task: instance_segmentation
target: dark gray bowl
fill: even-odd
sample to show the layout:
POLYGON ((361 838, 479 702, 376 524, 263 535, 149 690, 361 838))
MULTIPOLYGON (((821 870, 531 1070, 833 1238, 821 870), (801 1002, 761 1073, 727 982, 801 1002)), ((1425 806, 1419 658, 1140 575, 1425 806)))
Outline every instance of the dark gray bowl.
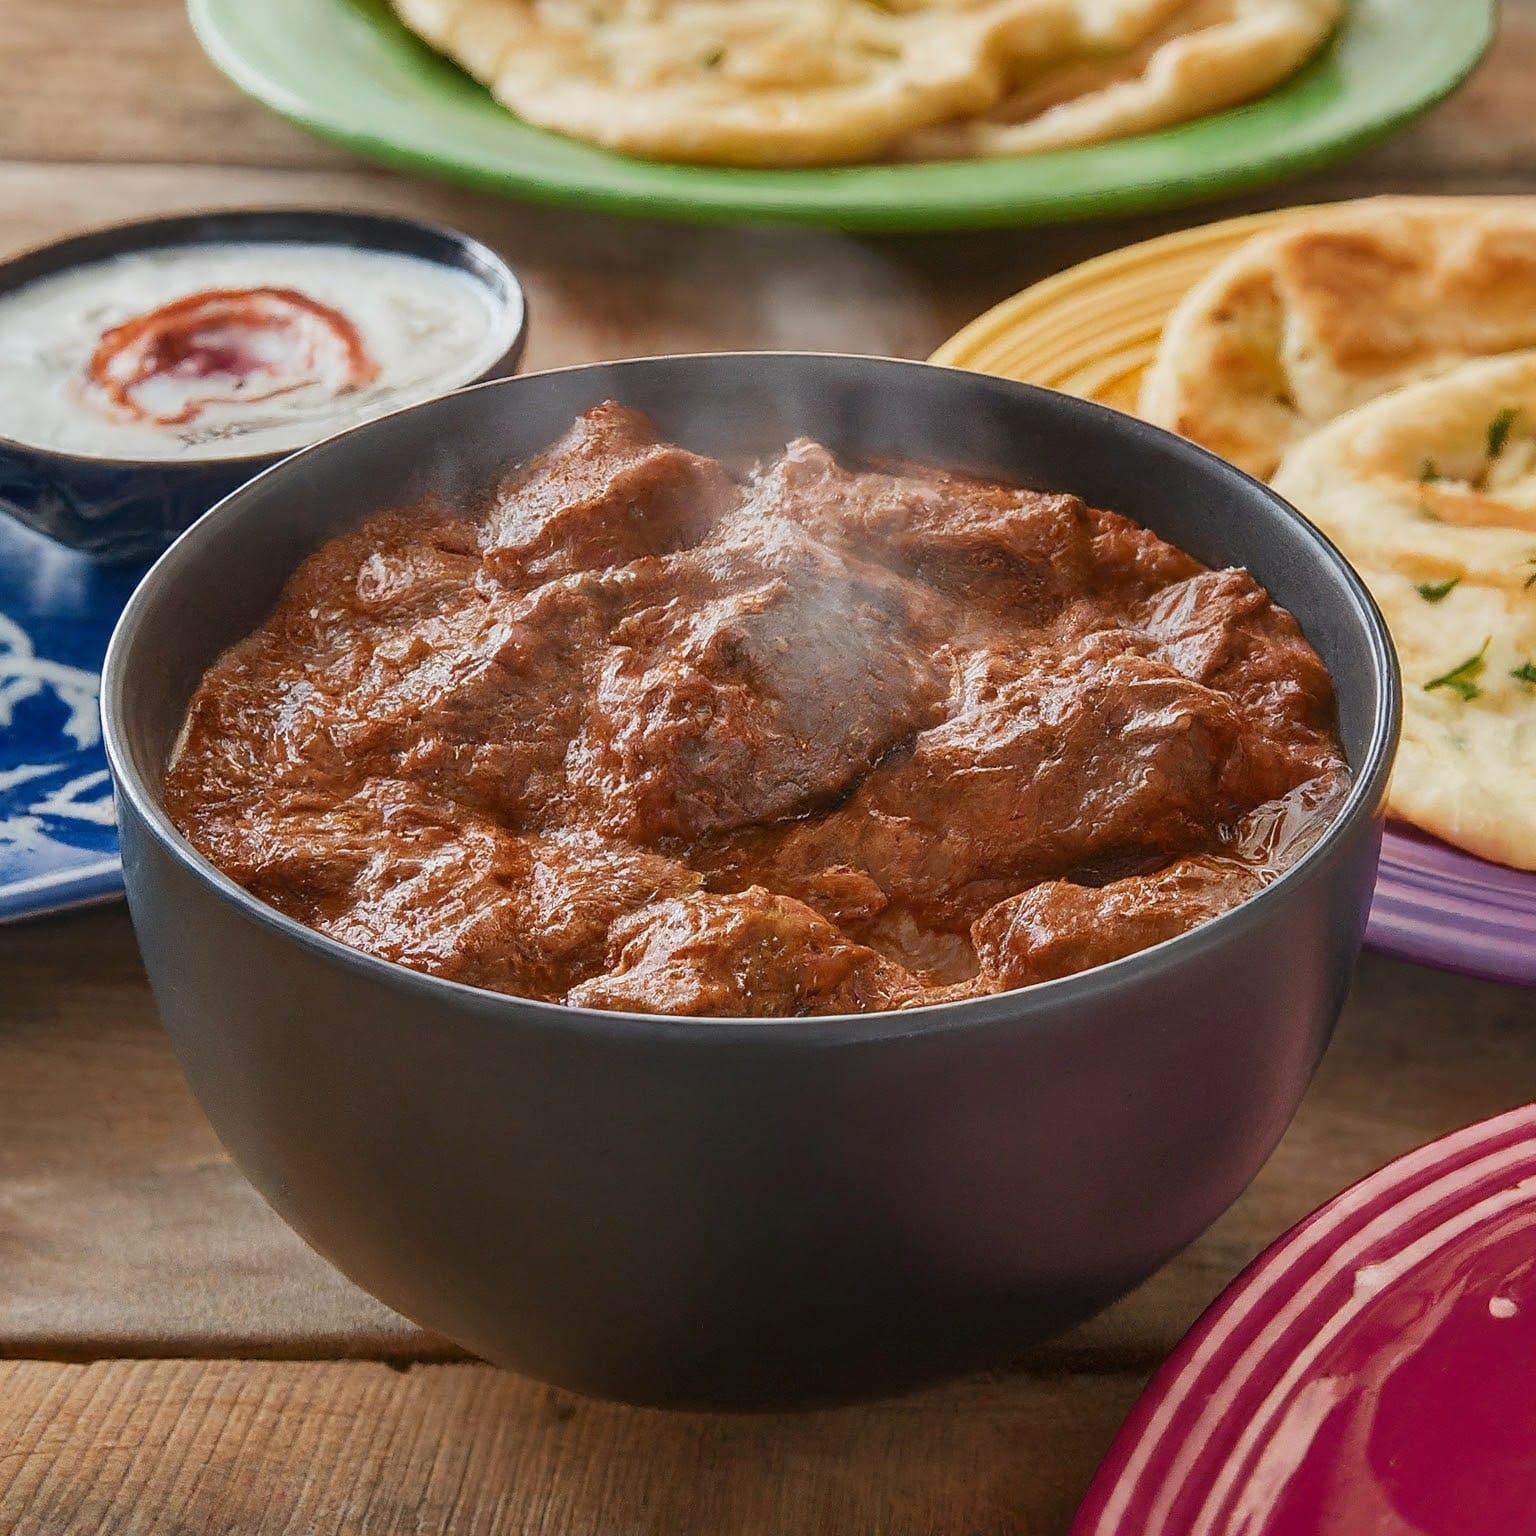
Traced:
MULTIPOLYGON (((197 458, 145 460, 87 455, 39 447, 0 435, 0 509, 36 531, 104 560, 144 559, 159 553, 196 518, 231 491, 294 450, 197 458)), ((0 295, 53 275, 130 253, 220 242, 336 244, 413 256, 459 269, 480 281, 505 320, 507 348, 477 379, 497 378, 513 372, 526 338, 526 306, 521 286, 510 268, 486 246, 456 231, 398 216, 310 209, 242 209, 163 217, 104 228, 35 249, 0 264, 0 295)))
POLYGON ((317 1250, 395 1309, 487 1357, 580 1392, 661 1405, 764 1407, 873 1396, 990 1364, 1105 1307, 1188 1243, 1242 1191, 1287 1126, 1340 1011, 1365 926, 1400 707, 1395 662, 1384 625, 1359 581, 1323 537, 1268 490, 1196 447, 1103 407, 994 378, 899 361, 814 355, 713 355, 592 366, 498 382, 405 410, 287 459, 205 515, 155 566, 128 606, 107 657, 102 700, 130 905, 163 1019, 202 1107, 254 1185, 317 1250), (1134 516, 1212 564, 1245 563, 1297 617, 1335 675, 1343 739, 1358 778, 1346 808, 1315 849, 1278 883, 1190 935, 1091 972, 1008 995, 903 1013, 821 1019, 698 1021, 575 1010, 488 994, 407 971, 312 933, 251 898, 192 851, 164 817, 158 783, 191 690, 214 655, 260 622, 300 557, 370 511, 430 492, 472 493, 608 396, 645 409, 686 444, 711 453, 767 450, 805 432, 853 454, 906 455, 1077 493, 1134 516))

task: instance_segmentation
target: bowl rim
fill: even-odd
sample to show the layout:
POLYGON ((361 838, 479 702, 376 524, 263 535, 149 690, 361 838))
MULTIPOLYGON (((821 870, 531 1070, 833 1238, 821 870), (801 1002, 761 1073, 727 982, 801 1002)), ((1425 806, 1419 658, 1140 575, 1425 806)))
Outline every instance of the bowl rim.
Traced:
MULTIPOLYGON (((0 301, 36 282, 140 252, 242 241, 253 244, 311 244, 408 255, 465 272, 481 283, 508 320, 507 347, 486 367, 454 389, 494 381, 514 368, 527 340, 528 314, 527 292, 512 266, 484 242, 451 226, 400 214, 353 208, 277 204, 211 208, 123 221, 86 230, 35 246, 0 261, 0 301), (443 247, 443 254, 435 256, 410 247, 413 241, 443 247), (461 259, 447 258, 449 248, 461 259)), ((336 430, 294 447, 234 454, 155 458, 76 452, 31 443, 0 432, 0 451, 48 465, 80 470, 166 473, 249 469, 252 476, 277 461, 337 434, 336 430)))
POLYGON ((115 788, 163 852, 242 916, 318 956, 420 1000, 507 1021, 599 1036, 681 1041, 791 1040, 828 1047, 857 1045, 1020 1021, 1026 1015, 1058 1016, 1189 963, 1263 924, 1274 906, 1324 871, 1337 848, 1374 819, 1379 824, 1401 726, 1402 686, 1394 648, 1384 618, 1363 581, 1328 537, 1272 489, 1199 445, 1109 406, 1035 385, 924 361, 854 354, 772 350, 662 355, 583 363, 483 382, 373 418, 294 453, 222 498, 176 539, 141 579, 113 631, 103 666, 101 696, 103 740, 115 788), (1108 431, 1157 445, 1246 496, 1258 495, 1304 536, 1321 562, 1332 569, 1352 598, 1352 616, 1365 633, 1376 697, 1367 742, 1344 804, 1315 844, 1279 878, 1225 912, 1158 944, 1086 970, 1013 990, 899 1010, 803 1016, 694 1016, 593 1009, 501 993, 422 972, 347 945, 288 916, 248 892, 194 848, 172 822, 138 771, 124 733, 126 656, 161 587, 173 592, 179 565, 192 558, 255 485, 272 475, 295 473, 310 454, 328 452, 355 433, 384 429, 396 418, 461 394, 523 385, 545 377, 664 364, 682 367, 724 359, 788 359, 812 365, 833 361, 889 370, 920 370, 1000 386, 1026 403, 1032 396, 1064 401, 1108 431))

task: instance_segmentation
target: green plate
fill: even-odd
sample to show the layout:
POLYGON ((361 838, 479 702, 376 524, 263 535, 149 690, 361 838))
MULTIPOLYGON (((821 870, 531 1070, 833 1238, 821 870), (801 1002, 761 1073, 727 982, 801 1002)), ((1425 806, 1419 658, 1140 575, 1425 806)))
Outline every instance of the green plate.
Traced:
POLYGON ((1305 172, 1368 146, 1435 104, 1466 77, 1492 40, 1498 0, 1350 0, 1344 25, 1322 55, 1278 90, 1246 106, 1165 131, 1092 147, 1005 159, 772 171, 683 166, 624 157, 527 126, 495 104, 483 88, 405 31, 382 0, 188 0, 192 23, 209 57, 242 89, 301 125, 373 159, 495 191, 612 212, 707 221, 799 223, 872 230, 974 227, 1056 222, 1177 205, 1305 172))

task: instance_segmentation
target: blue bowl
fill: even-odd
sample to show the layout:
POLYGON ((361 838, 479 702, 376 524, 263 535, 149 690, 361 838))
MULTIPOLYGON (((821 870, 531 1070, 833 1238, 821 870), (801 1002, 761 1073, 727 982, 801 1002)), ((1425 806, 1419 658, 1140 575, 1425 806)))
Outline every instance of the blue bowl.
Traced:
MULTIPOLYGON (((0 435, 0 509, 28 526, 68 546, 110 560, 140 559, 159 552, 212 505, 291 451, 178 461, 98 457, 39 448, 0 435)), ((258 209, 175 216, 115 226, 42 247, 0 265, 0 297, 55 273, 133 252, 216 242, 327 243, 414 256, 463 270, 478 279, 510 317, 508 348, 488 369, 460 383, 480 382, 514 372, 526 335, 526 307, 522 288, 511 269, 488 247, 455 231, 399 217, 319 210, 258 209)))

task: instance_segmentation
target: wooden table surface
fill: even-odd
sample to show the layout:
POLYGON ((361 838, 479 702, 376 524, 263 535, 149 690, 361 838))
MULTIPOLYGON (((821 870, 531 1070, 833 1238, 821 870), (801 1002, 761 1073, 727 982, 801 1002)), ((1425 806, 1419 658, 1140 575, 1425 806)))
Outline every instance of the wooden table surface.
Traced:
MULTIPOLYGON (((1405 1149, 1536 1095, 1536 1000, 1528 994, 1366 956, 1334 1045, 1290 1133, 1248 1193, 1193 1249, 1107 1314, 994 1374, 905 1399, 815 1415, 744 1418, 663 1415, 585 1402, 465 1358, 350 1287, 283 1226, 233 1169, 187 1091, 157 1024, 124 909, 116 906, 0 930, 0 1531, 19 1533, 538 1533, 542 1536, 729 1536, 821 1532, 935 1536, 1062 1532, 1113 1433, 1150 1373, 1201 1310, 1246 1261, 1308 1209, 1405 1149)), ((371 168, 304 136, 243 99, 202 60, 174 0, 0 0, 0 247, 7 252, 93 224, 211 204, 324 204, 402 210, 454 223, 488 240, 517 264, 531 295, 529 368, 651 352, 774 346, 922 355, 976 312, 1044 273, 1157 231, 1246 209, 1380 191, 1536 191, 1536 119, 1528 105, 1536 58, 1536 0, 1509 0, 1496 50, 1461 94, 1397 140, 1331 173, 1207 210, 1049 231, 871 240, 789 231, 705 230, 612 221, 500 202, 371 168)))

